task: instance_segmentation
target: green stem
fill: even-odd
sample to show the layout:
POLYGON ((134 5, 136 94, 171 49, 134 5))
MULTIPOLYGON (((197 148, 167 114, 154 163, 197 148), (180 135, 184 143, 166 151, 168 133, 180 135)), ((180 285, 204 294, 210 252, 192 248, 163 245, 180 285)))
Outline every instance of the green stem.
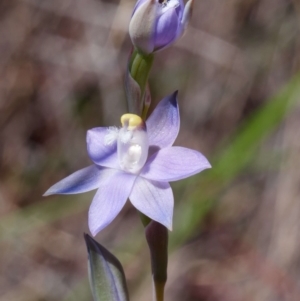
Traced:
POLYGON ((152 65, 154 57, 154 55, 152 54, 146 55, 141 53, 136 50, 135 50, 132 55, 131 60, 130 67, 129 65, 131 75, 139 85, 143 94, 144 94, 149 75, 152 65))
MULTIPOLYGON (((153 63, 154 57, 153 53, 148 55, 143 54, 136 50, 134 50, 131 56, 129 66, 129 71, 133 79, 136 81, 140 88, 141 92, 141 97, 140 101, 143 102, 144 100, 145 93, 146 87, 148 80, 149 74, 153 63)), ((143 116, 145 110, 143 104, 143 116)))

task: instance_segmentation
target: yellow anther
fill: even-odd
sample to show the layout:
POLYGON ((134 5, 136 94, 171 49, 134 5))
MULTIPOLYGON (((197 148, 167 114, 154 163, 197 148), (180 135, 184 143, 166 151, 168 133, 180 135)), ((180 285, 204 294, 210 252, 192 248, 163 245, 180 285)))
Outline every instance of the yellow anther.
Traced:
POLYGON ((132 130, 139 126, 143 125, 143 121, 142 118, 137 115, 128 113, 121 116, 121 123, 123 127, 126 126, 127 126, 128 130, 132 130))

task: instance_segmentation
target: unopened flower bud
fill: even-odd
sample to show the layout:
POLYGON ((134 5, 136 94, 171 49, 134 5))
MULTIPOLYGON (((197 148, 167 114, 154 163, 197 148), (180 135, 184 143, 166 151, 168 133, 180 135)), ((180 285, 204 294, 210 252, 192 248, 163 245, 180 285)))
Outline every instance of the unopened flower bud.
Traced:
POLYGON ((185 7, 183 1, 184 0, 138 0, 134 9, 129 28, 129 32, 132 42, 137 49, 144 53, 148 54, 162 49, 168 46, 179 38, 183 34, 191 15, 193 0, 189 0, 185 7))

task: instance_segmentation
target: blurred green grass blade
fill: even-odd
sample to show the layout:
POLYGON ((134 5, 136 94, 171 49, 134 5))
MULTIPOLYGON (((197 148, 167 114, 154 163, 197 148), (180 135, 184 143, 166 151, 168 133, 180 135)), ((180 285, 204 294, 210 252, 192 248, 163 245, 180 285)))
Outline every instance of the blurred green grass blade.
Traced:
POLYGON ((254 152, 265 137, 279 125, 284 119, 287 113, 291 111, 299 101, 300 95, 300 74, 298 74, 277 94, 269 99, 266 104, 248 119, 241 127, 238 131, 236 137, 220 156, 215 161, 213 165, 212 173, 221 179, 226 180, 230 180, 236 176, 246 164, 253 160, 254 152))
POLYGON ((212 208, 217 197, 223 187, 231 181, 254 159, 257 149, 260 144, 284 119, 287 113, 291 111, 299 101, 300 97, 300 73, 291 79, 289 83, 277 94, 269 99, 266 104, 251 116, 240 128, 234 138, 228 141, 232 141, 216 158, 212 160, 212 169, 204 172, 206 174, 201 174, 185 181, 181 184, 191 185, 196 184, 197 186, 176 208, 174 219, 174 231, 170 237, 170 243, 171 247, 178 246, 192 234, 203 219, 212 208))
POLYGON ((75 214, 79 213, 88 208, 91 198, 91 194, 85 194, 83 195, 59 196, 47 198, 43 198, 38 202, 21 209, 17 210, 10 214, 1 217, 0 222, 0 241, 4 240, 8 240, 11 238, 15 239, 16 236, 24 234, 39 227, 50 223, 56 220, 59 220, 75 214))

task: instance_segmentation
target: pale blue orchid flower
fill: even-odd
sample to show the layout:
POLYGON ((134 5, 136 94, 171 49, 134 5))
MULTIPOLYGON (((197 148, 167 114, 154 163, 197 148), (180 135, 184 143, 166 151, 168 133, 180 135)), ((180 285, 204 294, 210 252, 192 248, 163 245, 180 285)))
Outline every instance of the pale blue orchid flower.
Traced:
POLYGON ((172 146, 178 134, 180 125, 179 112, 177 101, 177 91, 161 101, 147 120, 143 122, 139 116, 132 114, 126 114, 121 117, 122 128, 100 127, 91 129, 87 133, 87 147, 89 155, 94 164, 78 171, 65 178, 50 188, 44 195, 61 194, 76 194, 98 189, 90 206, 88 219, 90 231, 94 236, 113 221, 129 198, 134 207, 151 219, 157 221, 171 230, 173 213, 174 199, 171 187, 168 182, 186 178, 211 167, 207 159, 198 151, 176 146, 172 146))

